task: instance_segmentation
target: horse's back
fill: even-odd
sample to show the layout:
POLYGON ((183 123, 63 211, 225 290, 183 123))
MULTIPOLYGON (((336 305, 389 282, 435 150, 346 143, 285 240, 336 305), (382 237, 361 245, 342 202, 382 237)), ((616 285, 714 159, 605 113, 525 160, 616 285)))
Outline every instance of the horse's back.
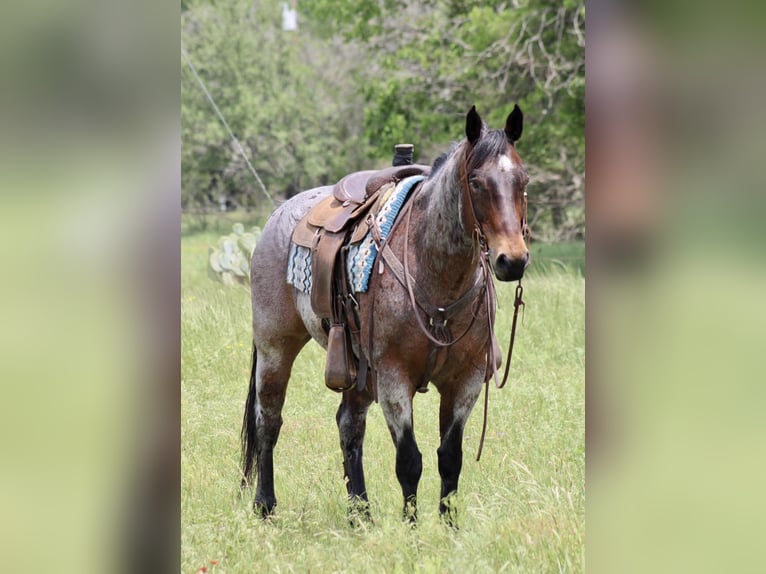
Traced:
POLYGON ((293 232, 308 212, 332 194, 344 207, 350 203, 347 216, 361 203, 386 182, 399 180, 410 175, 424 175, 430 172, 429 166, 407 165, 350 173, 333 186, 317 187, 298 194, 279 206, 268 219, 251 259, 251 282, 254 336, 264 335, 273 336, 277 333, 306 330, 322 345, 326 344, 326 337, 316 316, 307 293, 298 292, 286 281, 293 232))
POLYGON ((291 238, 294 228, 309 210, 332 192, 332 186, 324 186, 305 191, 291 198, 279 206, 268 219, 251 258, 251 292, 253 312, 253 325, 255 338, 264 337, 280 329, 288 331, 303 330, 301 318, 296 308, 291 286, 287 282, 287 269, 291 238))
MULTIPOLYGON (((277 261, 281 261, 286 270, 287 255, 293 231, 299 222, 311 209, 332 192, 332 186, 324 186, 305 191, 294 196, 282 204, 272 213, 267 221, 253 256, 253 263, 260 263, 270 268, 277 261)), ((254 277, 260 270, 253 264, 251 271, 254 277)))

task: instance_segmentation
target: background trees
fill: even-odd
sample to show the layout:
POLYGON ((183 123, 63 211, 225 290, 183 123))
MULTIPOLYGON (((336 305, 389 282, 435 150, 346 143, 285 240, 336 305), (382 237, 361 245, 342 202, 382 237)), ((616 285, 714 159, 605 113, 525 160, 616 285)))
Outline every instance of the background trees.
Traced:
MULTIPOLYGON (((462 135, 464 113, 474 103, 490 126, 501 126, 514 101, 525 111, 525 133, 518 147, 530 170, 530 221, 536 239, 573 239, 584 235, 584 3, 575 0, 489 3, 472 0, 351 0, 341 3, 330 0, 300 0, 298 31, 282 31, 282 2, 272 0, 187 1, 183 3, 183 44, 271 194, 283 198, 315 185, 333 182, 349 171, 388 165, 394 143, 414 142, 417 162, 429 163, 462 135)), ((182 74, 183 200, 184 208, 216 206, 223 198, 248 207, 267 201, 187 68, 182 74)))

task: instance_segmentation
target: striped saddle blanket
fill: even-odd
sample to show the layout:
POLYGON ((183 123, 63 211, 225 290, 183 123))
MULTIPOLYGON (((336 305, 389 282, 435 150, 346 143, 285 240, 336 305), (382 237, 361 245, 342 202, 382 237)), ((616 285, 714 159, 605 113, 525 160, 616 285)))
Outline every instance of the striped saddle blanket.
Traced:
MULTIPOLYGON (((369 231, 360 242, 349 246, 345 261, 346 273, 351 293, 367 292, 369 280, 377 253, 377 247, 369 231)), ((383 240, 387 237, 400 211, 410 194, 417 184, 425 178, 422 174, 403 179, 398 183, 390 196, 386 199, 375 217, 383 240)), ((307 293, 311 293, 311 249, 292 242, 290 249, 287 271, 287 283, 299 290, 307 293)))

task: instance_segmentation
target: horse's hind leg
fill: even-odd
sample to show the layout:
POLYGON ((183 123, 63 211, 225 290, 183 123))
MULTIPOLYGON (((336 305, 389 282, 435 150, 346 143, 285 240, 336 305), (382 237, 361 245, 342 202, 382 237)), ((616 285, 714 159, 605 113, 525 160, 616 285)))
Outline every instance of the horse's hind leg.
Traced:
POLYGON ((372 401, 370 392, 366 389, 361 392, 354 390, 345 392, 337 412, 336 417, 340 438, 340 444, 343 455, 344 474, 349 500, 349 515, 352 522, 359 515, 364 518, 370 518, 363 465, 363 444, 366 427, 366 418, 369 407, 372 401))
POLYGON ((273 513, 277 502, 274 491, 273 470, 273 450, 277 442, 282 424, 281 415, 292 365, 298 353, 308 340, 308 335, 290 338, 283 337, 279 339, 278 345, 260 343, 254 351, 253 368, 244 417, 243 430, 244 475, 243 486, 250 483, 254 461, 257 472, 257 485, 254 506, 256 511, 265 517, 273 513))

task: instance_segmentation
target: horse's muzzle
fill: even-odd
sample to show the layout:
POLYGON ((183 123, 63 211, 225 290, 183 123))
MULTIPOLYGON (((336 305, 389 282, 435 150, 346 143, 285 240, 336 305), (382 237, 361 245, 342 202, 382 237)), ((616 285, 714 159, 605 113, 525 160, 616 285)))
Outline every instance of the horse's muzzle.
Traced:
POLYGON ((501 253, 496 259, 494 265, 494 271, 498 280, 503 281, 513 281, 521 279, 525 271, 529 264, 530 258, 528 249, 521 257, 511 257, 501 253))

